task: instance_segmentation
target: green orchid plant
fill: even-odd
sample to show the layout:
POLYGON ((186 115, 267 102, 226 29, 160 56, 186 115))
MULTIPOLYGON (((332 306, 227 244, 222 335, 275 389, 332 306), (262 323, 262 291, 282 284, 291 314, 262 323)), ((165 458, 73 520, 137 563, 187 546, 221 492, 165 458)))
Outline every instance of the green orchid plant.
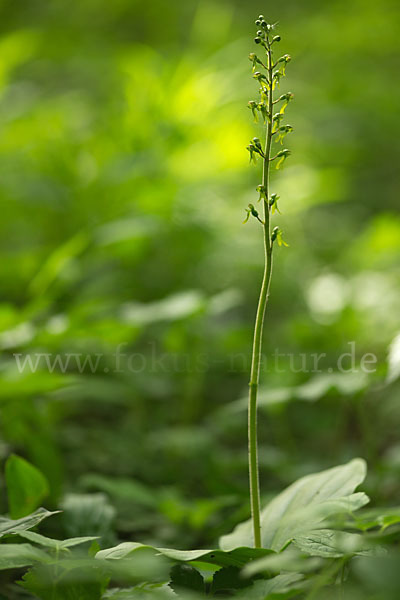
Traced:
POLYGON ((285 73, 286 66, 292 58, 287 54, 275 59, 273 50, 281 40, 280 36, 275 34, 275 25, 267 23, 262 14, 255 22, 258 29, 254 42, 263 48, 263 59, 254 53, 248 55, 252 65, 253 78, 259 83, 259 101, 251 100, 248 105, 256 122, 260 120, 265 126, 265 140, 263 145, 257 136, 252 139, 247 147, 250 154, 250 161, 256 163, 259 158, 262 162, 262 181, 256 188, 259 193, 259 201, 262 205, 261 211, 257 210, 252 203, 248 205, 245 223, 252 216, 260 223, 263 229, 265 264, 255 323, 249 390, 248 425, 250 497, 255 548, 261 547, 260 496, 257 432, 257 399, 261 360, 264 317, 267 305, 272 272, 273 252, 274 245, 287 246, 279 226, 271 227, 271 217, 276 212, 280 212, 278 208, 279 195, 270 193, 270 170, 273 163, 279 170, 290 154, 290 149, 273 150, 274 143, 282 145, 285 136, 293 131, 292 125, 283 124, 286 108, 293 97, 291 91, 273 98, 285 73))

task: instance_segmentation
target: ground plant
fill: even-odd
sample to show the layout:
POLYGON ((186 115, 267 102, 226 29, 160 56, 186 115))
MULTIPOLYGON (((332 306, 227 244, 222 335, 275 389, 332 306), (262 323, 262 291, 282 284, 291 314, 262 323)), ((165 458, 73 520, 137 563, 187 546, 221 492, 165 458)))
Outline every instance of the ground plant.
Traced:
MULTIPOLYGON (((126 48, 122 2, 114 17, 124 34, 115 62, 126 76, 124 91, 129 111, 123 114, 119 105, 110 108, 114 123, 94 122, 82 91, 89 84, 82 55, 79 75, 70 64, 71 90, 63 97, 60 113, 36 88, 32 80, 44 81, 53 61, 61 64, 72 40, 61 34, 51 56, 37 60, 4 97, 10 120, 23 118, 44 146, 43 156, 26 147, 30 168, 45 171, 42 182, 9 181, 5 184, 42 190, 45 215, 53 192, 68 202, 67 184, 73 168, 62 152, 66 131, 73 149, 78 204, 87 206, 92 229, 78 226, 77 217, 62 245, 43 255, 39 271, 26 251, 19 264, 30 275, 28 288, 9 273, 7 293, 11 299, 0 306, 3 384, 0 394, 3 515, 0 519, 0 600, 101 600, 238 598, 244 600, 397 600, 400 593, 399 446, 396 435, 400 420, 395 389, 400 375, 400 337, 388 326, 391 343, 384 357, 342 343, 339 360, 335 354, 342 329, 363 339, 356 325, 360 319, 344 301, 351 294, 338 275, 321 274, 307 297, 316 318, 313 328, 299 312, 290 323, 290 335, 302 340, 308 356, 323 338, 330 366, 325 369, 314 359, 311 373, 302 366, 296 370, 293 354, 278 353, 287 367, 269 373, 264 355, 279 333, 284 341, 287 322, 277 329, 278 305, 287 312, 300 269, 304 278, 315 268, 316 258, 311 258, 313 221, 285 220, 290 203, 283 193, 301 185, 318 186, 301 163, 287 171, 291 151, 285 145, 295 128, 286 121, 288 107, 301 93, 286 90, 285 76, 290 61, 277 23, 262 14, 257 17, 249 70, 259 95, 248 103, 254 135, 247 146, 250 162, 261 168, 261 180, 251 197, 252 175, 244 175, 243 195, 249 199, 242 228, 238 208, 232 224, 221 217, 214 182, 207 191, 214 226, 205 232, 205 210, 197 201, 208 166, 196 181, 197 140, 191 141, 184 157, 184 131, 201 125, 193 117, 194 104, 201 113, 214 86, 224 90, 215 106, 223 112, 233 110, 222 101, 228 84, 223 71, 235 46, 215 51, 224 66, 213 79, 209 64, 198 81, 185 57, 173 77, 151 50, 140 47, 133 57, 126 48), (263 268, 250 357, 238 368, 236 360, 250 344, 249 314, 240 315, 241 292, 227 287, 202 294, 190 287, 190 277, 222 273, 230 227, 254 260, 243 269, 243 282, 256 298, 259 269, 263 268), (124 218, 100 196, 105 186, 114 189, 116 180, 124 182, 118 193, 123 201, 126 187, 149 200, 140 218, 124 218), (192 196, 191 214, 177 193, 177 211, 163 202, 181 176, 183 196, 192 196), (152 132, 130 110, 142 102, 158 116, 152 132), (172 95, 180 75, 183 81, 167 114, 160 101, 162 94, 172 95), (40 98, 49 127, 42 131, 42 113, 26 116, 40 98), (126 276, 135 264, 143 296, 126 276), (116 131, 127 154, 114 157, 116 131), (235 392, 249 370, 248 394, 235 392), (171 259, 175 279, 172 285, 164 276, 171 259), (122 136, 131 126, 137 136, 134 142, 122 136), (101 139, 95 148, 92 131, 101 128, 101 139), (55 157, 46 149, 49 140, 59 149, 55 157), (100 186, 96 180, 100 163, 105 174, 100 186), (219 264, 210 266, 211 246, 219 264), (141 300, 127 301, 130 293, 138 293, 141 300), (62 125, 64 111, 74 118, 62 125)), ((345 257, 345 264, 364 260, 368 243, 387 270, 396 262, 400 224, 386 218, 345 257), (389 228, 388 248, 381 238, 389 228)), ((43 42, 34 30, 22 30, 4 40, 4 79, 43 42)), ((24 129, 5 120, 5 148, 16 165, 26 160, 13 145, 24 129)), ((373 285, 357 298, 369 315, 376 294, 373 285)), ((395 282, 376 278, 385 291, 378 304, 394 297, 395 282)), ((381 330, 392 305, 386 304, 376 328, 381 330)), ((318 258, 323 264, 332 250, 328 243, 318 258)), ((221 154, 229 154, 229 140, 221 139, 221 154)), ((64 205, 54 222, 62 230, 64 205)), ((324 217, 322 238, 333 228, 324 217)), ((302 139, 306 122, 296 112, 302 139)), ((342 231, 338 229, 336 244, 343 249, 342 231)), ((224 20, 205 13, 211 33, 213 19, 224 20)), ((55 88, 69 75, 66 68, 55 88)), ((211 138, 221 135, 216 124, 211 138)), ((241 262, 234 250, 228 256, 241 262)))

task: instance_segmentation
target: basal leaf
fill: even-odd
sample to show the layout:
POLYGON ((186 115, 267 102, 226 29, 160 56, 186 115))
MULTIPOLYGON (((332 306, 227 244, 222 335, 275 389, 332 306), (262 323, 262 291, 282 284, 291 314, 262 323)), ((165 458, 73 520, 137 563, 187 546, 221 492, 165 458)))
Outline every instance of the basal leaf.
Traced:
MULTIPOLYGON (((360 508, 368 502, 367 496, 362 493, 352 493, 364 479, 366 474, 366 465, 362 459, 355 459, 346 464, 301 478, 273 499, 264 509, 261 514, 262 540, 263 547, 278 551, 297 535, 306 533, 325 526, 327 518, 335 515, 354 511, 360 508)), ((231 534, 221 537, 220 546, 223 550, 228 551, 241 546, 251 546, 253 542, 252 522, 249 520, 238 525, 231 534)))

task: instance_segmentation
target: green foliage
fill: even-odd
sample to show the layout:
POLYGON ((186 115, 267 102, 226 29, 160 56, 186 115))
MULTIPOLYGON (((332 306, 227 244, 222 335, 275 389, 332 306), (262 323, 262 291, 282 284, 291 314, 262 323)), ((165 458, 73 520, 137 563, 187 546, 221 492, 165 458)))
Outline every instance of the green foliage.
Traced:
MULTIPOLYGON (((44 594, 73 559, 75 566, 61 594, 71 588, 79 600, 87 591, 108 598, 174 598, 167 579, 176 559, 133 552, 127 562, 93 559, 96 552, 136 539, 155 548, 214 548, 217 540, 249 517, 247 493, 245 402, 250 334, 262 267, 260 222, 252 216, 246 227, 239 227, 244 207, 251 202, 261 217, 265 189, 256 190, 244 147, 254 137, 262 140, 268 116, 262 97, 247 102, 265 82, 246 75, 246 70, 263 72, 263 46, 249 41, 249 26, 257 4, 214 0, 170 3, 91 0, 74 3, 33 1, 2 3, 0 47, 0 202, 1 286, 0 319, 0 456, 3 465, 13 452, 35 466, 48 481, 49 493, 40 503, 47 507, 19 519, 0 517, 0 561, 9 557, 28 565, 0 570, 0 596, 10 600, 35 597, 17 584, 32 564, 31 583, 44 594), (102 593, 102 581, 80 583, 79 568, 93 568, 112 580, 102 593), (18 361, 43 353, 36 370, 20 369, 18 361), (65 540, 99 538, 61 549, 65 540), (115 354, 124 353, 117 368, 115 354)), ((259 464, 263 506, 299 478, 360 456, 367 458, 369 474, 362 489, 371 497, 373 508, 362 508, 296 539, 311 551, 326 529, 334 532, 335 552, 338 533, 358 535, 376 555, 330 558, 306 555, 291 543, 285 550, 256 557, 249 550, 236 565, 188 561, 203 575, 208 593, 216 568, 234 566, 259 579, 242 592, 270 596, 265 587, 288 573, 296 577, 278 597, 362 600, 398 600, 400 471, 398 321, 400 231, 398 177, 400 84, 395 74, 399 35, 398 6, 392 1, 347 3, 288 0, 268 7, 267 21, 278 22, 283 35, 271 34, 276 59, 291 55, 289 88, 284 77, 275 76, 275 154, 289 147, 292 151, 281 172, 272 165, 270 203, 275 192, 281 197, 270 206, 292 250, 276 252, 274 285, 269 298, 268 338, 260 372, 259 464), (355 372, 339 372, 337 359, 355 340, 355 372), (377 357, 372 373, 360 370, 360 358, 368 352, 377 357), (314 371, 312 354, 325 354, 314 371)), ((0 514, 8 511, 6 478, 0 479, 0 514)), ((232 562, 235 550, 218 556, 232 562)), ((286 59, 274 68, 283 74, 286 59)))
POLYGON ((107 580, 91 565, 82 563, 82 566, 73 566, 63 572, 57 564, 51 565, 41 565, 34 568, 25 575, 20 583, 21 587, 28 591, 41 600, 99 600, 105 588, 107 580))
POLYGON ((0 537, 11 534, 17 534, 20 532, 29 530, 35 527, 42 521, 52 515, 57 513, 55 512, 51 512, 43 508, 39 508, 38 510, 31 514, 25 517, 15 520, 4 517, 0 517, 0 537))
MULTIPOLYGON (((283 491, 266 506, 261 513, 262 535, 262 546, 279 552, 299 535, 303 535, 325 527, 327 519, 345 513, 350 513, 359 509, 370 501, 364 493, 352 493, 363 481, 366 474, 365 462, 360 459, 354 459, 350 463, 315 474, 303 477, 283 491)), ((251 545, 252 535, 252 525, 251 521, 239 524, 231 534, 223 536, 220 541, 221 548, 226 551, 241 546, 251 545)))
POLYGON ((245 547, 238 547, 230 551, 223 551, 218 549, 210 550, 178 550, 174 549, 158 548, 133 542, 123 542, 115 547, 102 550, 96 554, 96 558, 102 560, 106 559, 117 560, 123 559, 142 549, 150 549, 172 560, 186 562, 199 561, 213 565, 224 567, 232 566, 235 567, 242 567, 248 562, 266 555, 270 553, 270 550, 257 548, 245 547))
POLYGON ((205 591, 204 580, 200 573, 192 566, 183 564, 177 564, 171 569, 170 578, 171 580, 169 584, 170 586, 178 596, 180 592, 187 590, 201 593, 205 591))
POLYGON ((44 562, 48 561, 48 556, 40 550, 29 544, 22 543, 16 544, 11 543, 3 545, 0 549, 0 570, 28 567, 38 562, 44 562))
POLYGON ((48 483, 43 475, 39 470, 24 459, 15 455, 11 455, 6 461, 5 470, 5 475, 9 508, 9 512, 12 519, 19 519, 28 515, 34 511, 40 505, 42 501, 49 493, 48 483))

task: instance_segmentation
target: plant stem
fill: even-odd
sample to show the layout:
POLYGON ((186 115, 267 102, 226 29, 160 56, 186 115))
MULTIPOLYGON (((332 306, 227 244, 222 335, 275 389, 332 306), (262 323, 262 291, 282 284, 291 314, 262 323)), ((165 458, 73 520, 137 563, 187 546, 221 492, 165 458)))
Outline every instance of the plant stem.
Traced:
POLYGON ((267 55, 268 59, 268 72, 269 82, 267 128, 263 164, 262 184, 264 189, 263 203, 264 207, 264 221, 263 225, 264 235, 264 271, 255 322, 252 355, 251 371, 249 387, 248 422, 249 479, 250 483, 250 498, 254 537, 254 546, 258 548, 262 547, 261 532, 260 503, 259 469, 258 462, 257 421, 257 399, 262 348, 263 325, 266 307, 268 300, 272 269, 272 244, 270 228, 269 186, 270 154, 272 138, 272 111, 273 107, 272 90, 272 60, 270 47, 268 43, 267 55))

